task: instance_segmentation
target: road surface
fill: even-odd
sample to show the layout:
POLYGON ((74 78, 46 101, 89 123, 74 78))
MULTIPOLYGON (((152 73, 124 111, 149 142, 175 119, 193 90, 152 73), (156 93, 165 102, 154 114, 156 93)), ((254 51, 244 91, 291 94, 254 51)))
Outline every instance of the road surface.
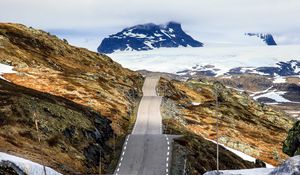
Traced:
POLYGON ((168 175, 170 170, 171 146, 171 137, 162 134, 162 119, 160 111, 160 107, 162 99, 162 97, 156 95, 156 86, 159 80, 159 77, 146 77, 143 87, 143 93, 144 95, 140 103, 134 128, 131 134, 127 136, 123 148, 120 159, 114 174, 117 175, 168 175))

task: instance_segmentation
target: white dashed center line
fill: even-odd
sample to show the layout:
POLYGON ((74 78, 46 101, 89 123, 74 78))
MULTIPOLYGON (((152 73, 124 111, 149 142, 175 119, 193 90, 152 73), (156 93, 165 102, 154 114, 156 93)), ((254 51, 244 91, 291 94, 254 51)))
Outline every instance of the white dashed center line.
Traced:
POLYGON ((169 175, 169 160, 170 150, 169 152, 170 148, 170 144, 169 139, 167 135, 165 135, 167 144, 167 149, 168 149, 166 157, 166 175, 169 175))
MULTIPOLYGON (((117 172, 119 172, 121 167, 124 156, 126 151, 128 142, 130 135, 128 135, 126 139, 126 141, 124 145, 122 154, 120 160, 119 165, 118 163, 118 167, 116 171, 117 172)), ((118 173, 115 174, 118 175, 118 173)))

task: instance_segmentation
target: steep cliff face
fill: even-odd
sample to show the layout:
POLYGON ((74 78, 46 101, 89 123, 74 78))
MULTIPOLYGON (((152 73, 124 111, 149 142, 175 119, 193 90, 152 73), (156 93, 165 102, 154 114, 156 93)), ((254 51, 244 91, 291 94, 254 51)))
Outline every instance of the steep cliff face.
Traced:
POLYGON ((216 140, 216 108, 220 118, 219 131, 219 141, 223 144, 229 147, 240 151, 271 164, 275 165, 279 164, 282 159, 288 158, 281 150, 283 141, 287 134, 288 129, 292 126, 294 120, 289 118, 283 113, 269 106, 258 103, 246 94, 225 87, 219 83, 192 81, 183 82, 173 81, 169 81, 162 79, 159 87, 161 94, 165 96, 163 106, 163 114, 166 122, 176 123, 192 133, 212 140, 216 140), (218 94, 219 107, 216 107, 215 98, 216 93, 218 94), (219 92, 215 92, 216 87, 219 92))
POLYGON ((102 152, 102 174, 106 171, 117 156, 112 154, 113 144, 113 134, 119 140, 126 134, 129 124, 130 117, 141 95, 141 89, 144 78, 139 74, 124 68, 106 56, 68 45, 67 40, 62 40, 48 33, 18 24, 0 23, 0 63, 13 66, 16 72, 0 75, 11 83, 1 80, 0 88, 1 92, 0 119, 1 126, 0 131, 0 150, 36 161, 54 168, 63 173, 71 174, 76 172, 83 173, 99 173, 100 149, 102 152), (39 128, 39 133, 36 132, 36 122, 39 128))

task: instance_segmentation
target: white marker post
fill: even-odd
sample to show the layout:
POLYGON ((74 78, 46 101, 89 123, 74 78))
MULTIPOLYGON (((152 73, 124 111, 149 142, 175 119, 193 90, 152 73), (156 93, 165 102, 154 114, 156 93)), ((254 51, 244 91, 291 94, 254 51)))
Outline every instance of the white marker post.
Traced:
POLYGON ((217 158, 216 156, 217 162, 217 174, 219 174, 219 140, 218 142, 219 138, 218 140, 219 136, 219 127, 218 129, 219 125, 218 109, 219 108, 218 95, 218 88, 216 84, 215 91, 215 96, 216 100, 215 98, 216 103, 215 107, 216 123, 216 134, 217 150, 217 158))

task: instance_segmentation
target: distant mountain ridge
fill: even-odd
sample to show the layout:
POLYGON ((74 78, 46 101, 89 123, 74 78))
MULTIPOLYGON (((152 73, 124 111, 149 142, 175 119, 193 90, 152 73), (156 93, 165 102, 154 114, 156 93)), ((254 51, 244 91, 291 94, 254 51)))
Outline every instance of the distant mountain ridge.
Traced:
POLYGON ((177 47, 181 46, 186 47, 202 47, 204 43, 197 41, 183 31, 180 23, 174 22, 169 22, 165 25, 158 25, 151 23, 141 25, 137 25, 132 27, 126 28, 120 32, 115 34, 111 35, 103 40, 97 50, 101 53, 108 53, 106 54, 112 53, 116 51, 122 51, 133 50, 140 51, 151 50, 155 48, 168 47, 177 47))
POLYGON ((260 33, 245 33, 245 35, 252 37, 257 37, 263 40, 266 44, 271 46, 273 45, 277 45, 277 44, 274 39, 272 35, 267 33, 266 34, 260 33))

